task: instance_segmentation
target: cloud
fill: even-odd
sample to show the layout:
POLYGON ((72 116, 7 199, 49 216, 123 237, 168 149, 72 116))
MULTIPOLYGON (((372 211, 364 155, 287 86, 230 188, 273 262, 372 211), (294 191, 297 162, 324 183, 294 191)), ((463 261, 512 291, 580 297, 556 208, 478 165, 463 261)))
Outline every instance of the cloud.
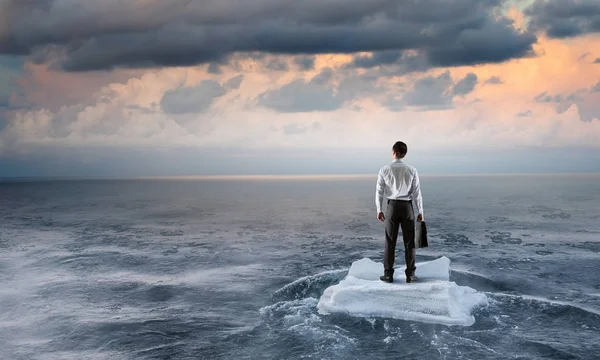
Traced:
POLYGON ((450 28, 446 29, 456 37, 448 38, 446 42, 437 43, 433 46, 422 44, 416 53, 411 49, 379 51, 369 55, 358 55, 354 57, 351 66, 362 68, 371 68, 379 66, 390 66, 396 65, 400 74, 418 71, 425 71, 431 68, 460 66, 495 63, 500 63, 510 59, 517 58, 532 57, 534 53, 532 46, 537 40, 533 33, 515 32, 512 20, 503 18, 492 21, 487 21, 482 18, 475 20, 470 19, 465 21, 474 21, 468 24, 461 24, 470 28, 454 31, 450 28))
POLYGON ((235 90, 239 89, 240 86, 244 79, 244 75, 242 74, 241 74, 234 77, 233 77, 226 82, 224 87, 228 89, 235 90))
POLYGON ((403 104, 407 106, 414 106, 423 108, 425 110, 440 110, 452 108, 452 94, 449 90, 453 83, 449 72, 447 71, 436 77, 428 76, 416 81, 412 89, 403 96, 402 99, 403 104))
POLYGON ((174 114, 184 114, 205 112, 209 109, 215 99, 225 94, 227 90, 217 82, 212 80, 203 80, 198 86, 192 87, 183 87, 178 89, 166 91, 160 103, 161 107, 165 113, 174 114))
POLYGON ((544 92, 535 97, 534 100, 538 103, 547 103, 556 104, 555 109, 556 113, 561 114, 565 112, 575 105, 577 107, 579 115, 581 121, 585 122, 589 122, 596 118, 600 118, 600 97, 596 96, 596 93, 600 92, 600 82, 590 88, 586 88, 580 89, 568 95, 559 94, 553 95, 548 94, 548 92, 544 92))
POLYGON ((338 96, 343 99, 348 100, 364 98, 373 98, 381 95, 390 90, 385 85, 377 85, 382 75, 378 72, 368 72, 361 74, 354 72, 343 73, 344 77, 339 81, 338 90, 338 96))
MULTIPOLYGON (((102 88, 83 103, 61 107, 56 110, 42 109, 21 109, 13 111, 5 128, 0 134, 0 151, 15 151, 37 149, 43 152, 65 146, 80 149, 101 146, 134 147, 140 144, 159 146, 174 140, 184 144, 191 135, 189 131, 171 116, 165 113, 159 104, 166 93, 170 94, 184 106, 198 106, 191 101, 185 101, 175 97, 179 93, 171 91, 181 86, 182 78, 172 73, 157 72, 144 75, 140 78, 129 79, 125 84, 111 84, 102 88)), ((200 114, 193 114, 198 124, 194 127, 205 132, 210 117, 204 117, 200 114)), ((210 88, 217 89, 217 84, 205 84, 199 88, 210 88)), ((195 87, 189 87, 182 91, 199 90, 195 87)), ((174 108, 174 112, 184 112, 180 109, 174 108)), ((167 108, 174 105, 176 103, 168 103, 167 108)))
POLYGON ((359 55, 355 56, 350 66, 361 68, 371 68, 382 65, 386 65, 398 63, 397 62, 406 55, 401 51, 392 50, 390 51, 385 51, 375 52, 369 55, 359 55))
POLYGON ((294 63, 302 70, 310 70, 314 69, 315 65, 315 57, 313 56, 298 56, 294 58, 294 63))
POLYGON ((306 129, 303 127, 297 124, 290 124, 285 126, 284 125, 283 130, 284 134, 289 135, 293 135, 302 134, 306 132, 306 129))
POLYGON ((466 95, 473 91, 475 87, 478 82, 478 77, 473 73, 468 73, 466 77, 455 84, 452 90, 453 95, 466 95))
POLYGON ((208 67, 208 72, 211 74, 222 74, 222 70, 221 67, 218 63, 212 62, 211 62, 208 67))
POLYGON ((555 102, 557 103, 563 101, 563 99, 562 95, 557 95, 553 96, 548 94, 547 92, 543 92, 535 97, 534 100, 539 103, 551 103, 555 102))
POLYGON ((419 111, 442 110, 452 109, 454 107, 453 100, 454 96, 463 96, 472 92, 478 82, 478 77, 473 73, 468 73, 466 76, 455 83, 452 78, 449 71, 446 71, 437 76, 425 76, 415 81, 411 89, 405 92, 401 97, 393 96, 388 98, 384 104, 388 109, 395 111, 401 111, 406 110, 406 107, 412 107, 419 111))
POLYGON ((533 4, 526 8, 524 12, 530 19, 530 27, 535 30, 540 31, 545 31, 550 38, 564 38, 593 33, 600 33, 600 3, 596 0, 536 0, 533 4))
POLYGON ((265 68, 272 71, 285 71, 289 70, 288 64, 282 59, 278 57, 273 57, 275 58, 268 59, 265 64, 265 68))
MULTIPOLYGON (((70 73, 51 69, 46 65, 25 64, 25 75, 18 79, 18 87, 26 89, 27 108, 6 110, 0 116, 5 127, 0 133, 1 151, 37 153, 94 151, 93 146, 120 147, 124 153, 134 148, 163 148, 187 146, 200 150, 241 146, 245 150, 270 148, 272 152, 294 154, 308 147, 344 151, 351 142, 353 149, 379 151, 381 143, 393 143, 399 130, 414 149, 431 151, 433 157, 445 154, 448 149, 479 150, 483 147, 511 148, 531 145, 557 148, 575 146, 594 148, 600 147, 600 92, 591 92, 600 78, 600 67, 589 64, 599 55, 592 52, 599 45, 597 36, 586 36, 568 40, 552 39, 540 36, 539 56, 519 61, 454 68, 437 68, 429 61, 432 49, 450 45, 433 42, 413 49, 388 49, 347 54, 320 55, 241 52, 197 66, 70 73), (286 64, 288 71, 271 71, 267 65, 273 59, 286 64), (487 81, 511 86, 479 86, 487 81), (586 51, 591 53, 584 61, 578 60, 586 51), (319 123, 318 131, 310 126, 319 123)), ((69 51, 77 49, 77 45, 55 59, 50 51, 45 59, 68 60, 69 51)), ((159 0, 123 2, 125 7, 159 0)), ((437 31, 434 27, 415 36, 429 36, 437 31)), ((513 12, 514 26, 523 26, 523 22, 513 12)), ((244 18, 237 24, 241 27, 251 20, 244 18)), ((351 21, 338 26, 355 26, 351 21)), ((438 19, 445 19, 446 14, 437 14, 438 19)), ((385 21, 391 14, 379 15, 385 21)), ((266 14, 255 14, 254 20, 266 14)), ((81 45, 88 41, 84 35, 81 45)))
POLYGON ((356 99, 377 96, 386 90, 382 87, 378 87, 376 83, 379 79, 379 74, 371 73, 359 74, 355 72, 342 70, 338 72, 329 67, 325 67, 316 75, 308 81, 297 79, 279 88, 266 91, 258 97, 259 105, 279 111, 292 113, 301 112, 324 111, 334 111, 340 109, 345 103, 356 99))
POLYGON ((582 61, 587 58, 590 54, 591 53, 587 52, 583 54, 576 60, 578 61, 582 61))
POLYGON ((333 71, 330 67, 326 67, 318 74, 312 78, 310 82, 314 84, 321 85, 326 84, 332 79, 333 75, 333 71))
POLYGON ((473 28, 459 32, 455 38, 428 51, 427 58, 432 65, 444 67, 482 64, 489 63, 500 63, 510 59, 535 56, 531 45, 537 42, 536 36, 532 33, 516 31, 513 26, 513 21, 505 18, 501 18, 495 21, 483 21, 479 18, 473 28))
POLYGON ((593 92, 593 88, 588 91, 588 89, 580 89, 573 93, 567 96, 560 94, 553 95, 549 95, 548 92, 544 92, 536 96, 534 100, 539 103, 562 103, 567 102, 574 103, 584 101, 585 97, 588 93, 593 92))
POLYGON ((3 140, 1 135, 4 130, 9 124, 10 119, 8 115, 8 111, 0 105, 0 155, 1 153, 3 140))
POLYGON ((369 55, 356 55, 350 63, 345 66, 349 68, 357 68, 370 69, 379 67, 383 67, 387 71, 381 71, 382 75, 388 74, 392 76, 397 76, 413 72, 425 72, 433 67, 426 57, 421 54, 417 54, 413 51, 398 51, 392 50, 390 51, 384 51, 374 52, 369 55))
POLYGON ((554 95, 550 95, 546 92, 544 92, 536 96, 534 100, 539 103, 553 103, 557 104, 555 107, 557 113, 562 113, 569 109, 570 106, 582 100, 578 95, 574 94, 568 95, 570 96, 565 96, 561 94, 554 95))
POLYGON ((493 76, 486 80, 484 84, 495 85, 503 84, 504 83, 502 79, 500 77, 496 76, 493 76))
POLYGON ((585 123, 589 123, 593 121, 600 121, 600 107, 599 105, 600 103, 596 101, 600 99, 600 97, 593 102, 589 103, 577 104, 577 109, 579 113, 580 120, 585 123))
POLYGON ((526 110, 528 111, 518 113, 516 116, 519 117, 528 117, 532 116, 532 111, 530 110, 526 110))
POLYGON ((4 15, 8 24, 0 28, 0 54, 28 54, 37 61, 48 62, 68 71, 104 70, 119 67, 183 66, 204 63, 223 63, 231 54, 258 52, 276 54, 306 55, 340 53, 376 52, 372 59, 357 59, 358 64, 370 66, 378 62, 389 63, 399 51, 416 51, 420 57, 417 61, 411 57, 395 59, 415 61, 420 66, 456 66, 499 62, 531 55, 533 45, 537 40, 534 34, 517 30, 510 19, 499 12, 504 0, 462 0, 453 2, 438 0, 411 1, 367 0, 303 0, 284 2, 277 0, 209 0, 205 1, 173 0, 168 2, 154 0, 129 2, 113 1, 4 0, 4 15))
MULTIPOLYGON (((127 81, 114 83, 97 91, 82 103, 53 110, 18 110, 9 115, 7 126, 0 134, 1 158, 11 158, 11 151, 35 154, 50 154, 58 151, 78 154, 84 151, 102 156, 104 148, 114 148, 125 154, 134 149, 165 149, 182 146, 197 151, 242 146, 244 153, 257 149, 271 149, 267 153, 296 154, 306 148, 346 152, 350 143, 357 154, 361 151, 381 152, 381 143, 394 143, 399 130, 415 152, 430 151, 432 159, 446 154, 448 150, 482 149, 486 147, 513 148, 528 146, 547 146, 555 148, 574 146, 596 148, 600 146, 600 121, 582 122, 580 118, 598 118, 597 100, 571 89, 561 91, 551 85, 541 84, 528 90, 548 89, 546 96, 561 94, 566 99, 572 93, 586 99, 559 115, 552 106, 532 101, 534 96, 516 86, 494 98, 488 94, 503 89, 477 86, 465 101, 452 93, 458 83, 466 79, 469 70, 485 79, 490 74, 504 73, 508 83, 514 83, 520 74, 502 68, 447 71, 433 71, 427 75, 413 75, 400 78, 380 78, 375 71, 353 71, 337 68, 326 70, 311 78, 309 73, 274 75, 261 69, 244 73, 244 80, 228 66, 220 76, 209 75, 205 67, 161 69, 127 81), (277 112, 262 106, 251 107, 260 101, 256 94, 284 89, 291 76, 302 76, 293 87, 291 96, 266 97, 267 101, 283 99, 289 103, 274 103, 283 110, 277 112), (176 114, 166 113, 160 102, 181 87, 184 95, 198 91, 193 96, 175 100, 194 113, 176 114), (404 108, 401 114, 381 105, 391 91, 395 95, 394 100, 404 108), (535 116, 524 118, 515 115, 530 108, 535 116), (314 106, 326 109, 340 107, 335 111, 315 110, 314 106), (318 100, 298 101, 314 95, 318 100), (482 98, 478 103, 470 102, 470 98, 482 98), (442 114, 432 110, 438 109, 446 109, 442 114), (323 105, 318 102, 322 99, 329 100, 323 105), (229 90, 239 83, 238 90, 229 90), (311 126, 318 122, 318 129, 311 126)), ((312 165, 315 157, 306 160, 306 171, 321 171, 312 165)), ((226 171, 214 164, 205 166, 206 171, 226 171)), ((176 165, 177 157, 168 159, 166 166, 176 165)), ((589 69, 583 69, 582 74, 589 78, 589 69)), ((541 71, 538 76, 544 79, 548 74, 541 71)), ((529 85, 535 82, 528 78, 523 83, 529 85)), ((234 171, 252 172, 252 165, 247 169, 234 171)), ((155 158, 153 166, 161 167, 155 158)), ((85 74, 64 74, 69 77, 85 74)), ((269 161, 264 157, 255 161, 269 161)), ((587 84, 588 93, 593 84, 587 84)))
POLYGON ((259 105, 279 111, 292 113, 299 112, 326 111, 333 111, 339 109, 345 100, 340 97, 335 95, 332 88, 328 86, 313 82, 306 82, 302 79, 298 79, 277 89, 268 91, 259 96, 259 105))
POLYGON ((15 93, 21 93, 21 89, 16 86, 16 80, 23 75, 23 64, 21 59, 13 57, 0 56, 0 108, 7 108, 11 107, 11 99, 15 93))
POLYGON ((282 130, 285 135, 297 135, 304 134, 311 129, 314 130, 318 129, 320 126, 318 122, 314 122, 313 124, 309 126, 305 125, 301 125, 296 123, 288 124, 284 126, 283 126, 282 130))

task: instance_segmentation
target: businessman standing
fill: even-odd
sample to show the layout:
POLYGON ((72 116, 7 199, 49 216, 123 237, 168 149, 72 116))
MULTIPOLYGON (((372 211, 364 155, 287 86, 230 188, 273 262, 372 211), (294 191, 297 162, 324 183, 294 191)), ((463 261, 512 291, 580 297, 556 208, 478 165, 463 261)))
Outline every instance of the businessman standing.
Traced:
POLYGON ((407 284, 419 280, 415 275, 416 266, 415 261, 416 253, 414 239, 415 235, 413 201, 415 201, 418 213, 417 221, 423 221, 423 204, 418 174, 416 168, 405 163, 402 159, 406 156, 408 150, 405 142, 397 141, 392 148, 392 154, 394 161, 390 164, 382 167, 379 172, 376 188, 376 195, 377 217, 379 221, 384 222, 385 230, 384 275, 379 278, 385 282, 393 282, 396 243, 399 231, 401 227, 404 243, 406 267, 405 273, 407 284), (387 203, 386 214, 382 211, 384 198, 386 194, 387 203))

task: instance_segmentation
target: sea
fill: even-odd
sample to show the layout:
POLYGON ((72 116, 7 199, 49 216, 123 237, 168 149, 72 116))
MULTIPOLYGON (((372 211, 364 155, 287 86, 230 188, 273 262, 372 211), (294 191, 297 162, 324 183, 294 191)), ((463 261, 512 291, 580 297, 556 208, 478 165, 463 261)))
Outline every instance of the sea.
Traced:
MULTIPOLYGON (((345 313, 319 313, 317 306, 324 290, 343 281, 353 263, 366 258, 376 262, 383 262, 384 230, 375 213, 376 175, 179 177, 120 180, 42 179, 7 179, 0 181, 0 358, 10 360, 53 359, 578 359, 600 359, 600 174, 510 174, 502 175, 421 175, 429 247, 417 250, 417 263, 447 257, 450 261, 450 281, 486 295, 487 304, 473 309, 474 324, 467 326, 345 313)), ((403 248, 398 246, 397 266, 404 265, 403 248)), ((363 308, 378 304, 364 301, 363 308)))

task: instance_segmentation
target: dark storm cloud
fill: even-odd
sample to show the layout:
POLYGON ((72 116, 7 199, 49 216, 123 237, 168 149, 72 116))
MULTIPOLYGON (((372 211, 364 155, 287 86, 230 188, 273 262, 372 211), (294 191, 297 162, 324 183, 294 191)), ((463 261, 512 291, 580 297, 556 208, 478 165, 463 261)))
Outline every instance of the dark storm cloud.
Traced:
POLYGON ((469 30, 457 32, 455 37, 429 51, 427 56, 433 66, 449 66, 472 65, 487 63, 499 63, 514 58, 528 57, 533 56, 532 44, 538 41, 533 33, 518 33, 512 26, 512 20, 504 18, 494 21, 481 19, 474 19, 471 23, 461 24, 469 30))
POLYGON ((530 17, 530 25, 533 30, 541 30, 546 32, 549 37, 556 38, 563 38, 592 33, 596 33, 600 32, 600 2, 597 0, 536 0, 532 5, 525 10, 525 14, 530 17))
MULTIPOLYGON (((260 52, 276 54, 308 55, 326 53, 382 52, 370 58, 356 58, 355 65, 370 67, 377 63, 388 64, 406 59, 398 55, 405 50, 417 50, 421 59, 418 66, 449 66, 497 62, 530 55, 536 39, 533 34, 516 31, 508 19, 499 15, 498 10, 504 0, 459 0, 455 1, 429 0, 304 0, 291 1, 271 0, 184 0, 129 2, 115 0, 97 1, 71 0, 1 0, 0 52, 9 54, 24 53, 35 55, 37 61, 52 62, 65 70, 80 71, 129 67, 174 66, 222 62, 236 52, 260 52)), ((304 61, 306 69, 311 61, 304 61)))
POLYGON ((455 84, 452 91, 453 95, 466 95, 473 91, 475 87, 478 82, 478 77, 473 73, 468 73, 466 77, 455 84))
POLYGON ((519 58, 533 56, 532 44, 536 42, 536 36, 530 33, 517 34, 512 26, 512 21, 508 19, 501 19, 492 21, 484 17, 477 19, 467 19, 465 23, 455 24, 456 28, 449 27, 445 30, 454 36, 439 36, 446 39, 442 42, 435 42, 431 45, 425 43, 419 47, 421 54, 405 54, 400 51, 390 51, 376 52, 371 56, 355 56, 352 63, 355 67, 370 68, 377 66, 395 64, 404 64, 405 72, 418 71, 423 71, 433 67, 445 67, 491 63, 499 63, 514 58, 519 58))
POLYGON ((425 55, 416 53, 412 50, 402 51, 391 51, 375 52, 371 55, 358 55, 354 57, 352 62, 345 67, 349 68, 377 69, 382 76, 400 76, 408 73, 417 72, 425 72, 433 67, 425 55))
POLYGON ((360 55, 354 56, 353 61, 346 66, 349 68, 359 68, 370 69, 384 66, 383 67, 382 74, 386 73, 391 76, 398 76, 413 72, 423 72, 428 70, 433 67, 428 59, 425 55, 416 53, 412 50, 400 51, 392 50, 390 51, 383 51, 375 52, 371 55, 360 55))
POLYGON ((400 60, 404 56, 402 51, 393 51, 386 51, 376 52, 372 55, 361 55, 355 56, 351 64, 351 65, 355 67, 366 68, 370 68, 382 65, 394 64, 400 60))

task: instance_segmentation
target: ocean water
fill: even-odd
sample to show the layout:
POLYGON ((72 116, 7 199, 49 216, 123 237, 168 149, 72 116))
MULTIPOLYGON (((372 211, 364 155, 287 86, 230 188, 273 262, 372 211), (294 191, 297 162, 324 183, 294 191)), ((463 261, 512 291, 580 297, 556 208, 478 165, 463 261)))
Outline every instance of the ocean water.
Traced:
MULTIPOLYGON (((600 175, 582 175, 456 176, 421 176, 430 248, 417 250, 418 263, 446 256, 451 260, 450 281, 485 294, 489 305, 474 309, 472 326, 453 326, 379 317, 363 317, 340 313, 322 315, 316 309, 323 290, 343 280, 353 262, 365 258, 383 261, 383 225, 375 219, 374 199, 375 177, 334 177, 107 180, 0 181, 0 359, 506 359, 600 359, 600 175)), ((403 252, 398 249, 397 264, 403 266, 403 252)))

